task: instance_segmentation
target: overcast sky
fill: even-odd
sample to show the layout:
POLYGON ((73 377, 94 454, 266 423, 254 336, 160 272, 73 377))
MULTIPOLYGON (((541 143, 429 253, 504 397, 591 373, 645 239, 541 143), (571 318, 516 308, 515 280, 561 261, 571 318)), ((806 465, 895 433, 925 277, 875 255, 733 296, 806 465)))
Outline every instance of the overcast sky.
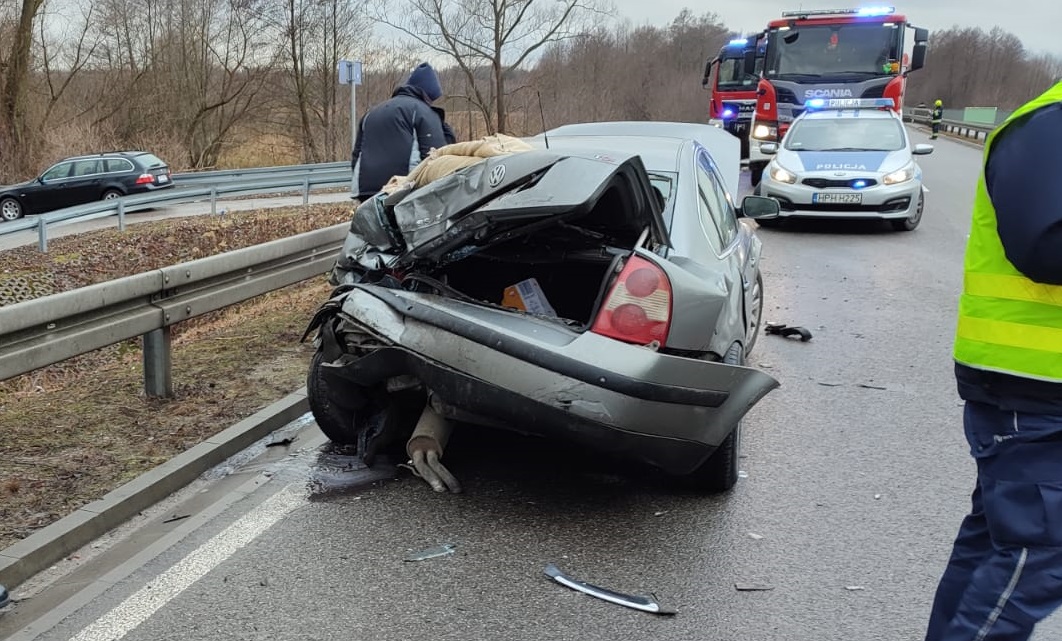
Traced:
POLYGON ((637 24, 665 25, 671 22, 684 7, 689 7, 696 15, 714 11, 730 29, 744 33, 761 30, 769 20, 780 17, 783 10, 804 8, 828 9, 864 6, 895 6, 898 13, 904 14, 912 24, 932 30, 949 28, 953 25, 979 27, 988 30, 997 25, 1022 39, 1027 49, 1037 52, 1050 52, 1062 56, 1062 0, 916 0, 901 2, 868 2, 864 0, 731 0, 727 2, 694 2, 690 0, 612 0, 619 14, 637 24))

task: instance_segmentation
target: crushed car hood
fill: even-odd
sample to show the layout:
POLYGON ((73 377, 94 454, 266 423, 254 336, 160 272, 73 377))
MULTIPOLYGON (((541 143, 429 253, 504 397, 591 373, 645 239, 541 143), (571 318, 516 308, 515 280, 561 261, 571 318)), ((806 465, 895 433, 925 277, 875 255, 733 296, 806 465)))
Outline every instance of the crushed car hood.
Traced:
POLYGON ((395 267, 422 261, 441 263, 455 260, 486 246, 556 223, 570 223, 610 241, 632 244, 647 226, 656 244, 669 244, 660 204, 639 156, 604 157, 590 150, 584 153, 568 150, 563 153, 552 151, 530 151, 490 158, 414 190, 375 197, 358 206, 343 253, 345 258, 370 268, 395 267))

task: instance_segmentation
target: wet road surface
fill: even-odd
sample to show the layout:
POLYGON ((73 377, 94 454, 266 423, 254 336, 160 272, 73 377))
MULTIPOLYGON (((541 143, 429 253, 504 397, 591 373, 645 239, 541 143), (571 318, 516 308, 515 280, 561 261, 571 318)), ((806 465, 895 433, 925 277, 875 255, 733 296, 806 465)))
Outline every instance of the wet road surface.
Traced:
MULTIPOLYGON (((200 481, 82 557, 27 585, 31 597, 0 619, 0 636, 54 640, 358 639, 506 640, 541 639, 671 639, 864 641, 921 639, 932 595, 972 488, 974 470, 963 439, 950 359, 954 315, 979 150, 941 139, 934 154, 921 160, 930 190, 923 225, 914 233, 896 233, 877 223, 808 223, 761 231, 765 246, 766 319, 806 327, 815 334, 810 344, 764 335, 750 360, 783 381, 746 419, 742 481, 729 495, 704 498, 677 492, 644 475, 566 447, 472 429, 454 435, 445 459, 466 487, 464 495, 438 495, 407 475, 373 480, 339 454, 322 453, 323 440, 312 424, 286 449, 259 447, 221 479, 200 481), (547 580, 542 571, 550 561, 577 578, 616 590, 654 597, 678 613, 672 618, 637 612, 582 595, 547 580), (413 563, 404 560, 410 553, 447 543, 456 545, 454 554, 413 563)), ((1036 639, 1060 638, 1062 623, 1057 617, 1043 627, 1036 639)))

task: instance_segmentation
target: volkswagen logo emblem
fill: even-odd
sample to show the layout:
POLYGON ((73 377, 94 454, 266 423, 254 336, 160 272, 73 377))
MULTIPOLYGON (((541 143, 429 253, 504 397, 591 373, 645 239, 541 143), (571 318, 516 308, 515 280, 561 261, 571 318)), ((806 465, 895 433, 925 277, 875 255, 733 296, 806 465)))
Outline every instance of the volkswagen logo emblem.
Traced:
POLYGON ((503 181, 505 174, 505 167, 502 163, 494 167, 490 172, 489 177, 489 185, 492 187, 496 187, 503 181))

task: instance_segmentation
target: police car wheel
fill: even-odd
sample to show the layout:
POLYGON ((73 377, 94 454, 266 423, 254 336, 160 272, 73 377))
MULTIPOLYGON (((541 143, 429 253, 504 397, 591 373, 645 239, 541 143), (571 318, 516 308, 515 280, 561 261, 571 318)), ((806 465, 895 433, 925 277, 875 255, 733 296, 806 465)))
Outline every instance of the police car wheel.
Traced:
POLYGON ((916 211, 912 216, 904 219, 897 219, 890 221, 894 230, 899 231, 912 231, 918 227, 922 218, 925 204, 924 191, 920 193, 916 211))

